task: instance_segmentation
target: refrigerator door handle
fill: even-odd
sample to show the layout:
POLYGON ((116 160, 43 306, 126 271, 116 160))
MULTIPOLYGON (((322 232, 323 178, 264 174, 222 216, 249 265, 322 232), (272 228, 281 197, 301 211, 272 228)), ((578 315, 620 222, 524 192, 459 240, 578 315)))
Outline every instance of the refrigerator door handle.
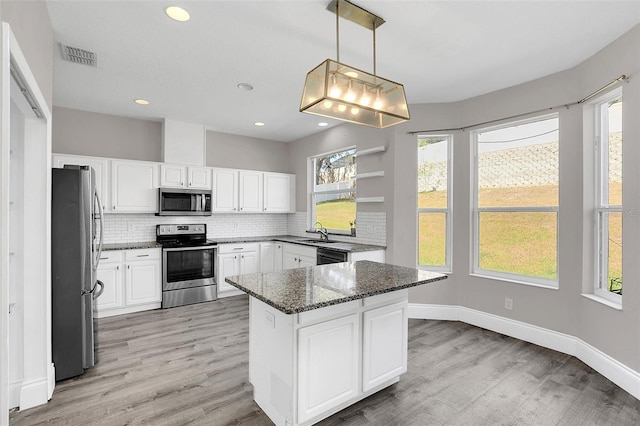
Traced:
POLYGON ((102 281, 98 280, 96 280, 96 285, 99 285, 100 287, 99 291, 96 294, 95 291, 95 285, 94 288, 93 293, 93 298, 96 299, 103 293, 104 289, 104 284, 102 281))
POLYGON ((96 280, 92 289, 90 290, 83 290, 81 293, 82 296, 89 294, 93 294, 94 299, 100 296, 104 290, 104 284, 101 280, 96 280), (98 292, 96 294, 96 288, 97 286, 101 286, 98 292))
POLYGON ((102 204, 96 187, 94 193, 97 203, 99 210, 99 225, 100 233, 99 242, 95 259, 94 270, 97 270, 99 263, 101 255, 103 243, 104 227, 104 212, 102 204))

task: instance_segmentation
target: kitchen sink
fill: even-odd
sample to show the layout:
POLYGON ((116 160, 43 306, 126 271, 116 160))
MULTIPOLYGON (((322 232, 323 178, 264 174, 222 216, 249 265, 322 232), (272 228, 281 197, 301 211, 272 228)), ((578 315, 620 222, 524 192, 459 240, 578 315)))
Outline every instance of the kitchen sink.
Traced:
POLYGON ((301 240, 295 240, 295 242, 301 243, 305 243, 324 244, 328 244, 339 243, 336 241, 327 241, 315 239, 303 239, 301 240))

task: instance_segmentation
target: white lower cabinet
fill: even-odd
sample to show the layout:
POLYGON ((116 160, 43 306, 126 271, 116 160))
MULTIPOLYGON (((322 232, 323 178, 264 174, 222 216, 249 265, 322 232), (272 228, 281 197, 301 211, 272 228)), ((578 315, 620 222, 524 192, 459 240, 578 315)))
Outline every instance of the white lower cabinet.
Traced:
POLYGON ((406 372, 407 367, 408 315, 406 302, 391 305, 365 311, 363 317, 363 392, 372 389, 388 380, 406 372))
POLYGON ((291 269, 310 266, 314 266, 317 264, 316 253, 316 248, 314 247, 304 246, 296 244, 283 243, 283 270, 291 269))
POLYGON ((250 338, 249 361, 250 381, 254 388, 254 399, 276 425, 305 426, 313 424, 366 397, 396 382, 407 369, 408 290, 400 290, 389 293, 295 314, 285 314, 257 299, 250 297, 250 338))
POLYGON ((97 278, 104 283, 104 291, 97 300, 97 314, 98 318, 152 309, 161 308, 162 293, 160 248, 151 249, 143 249, 112 251, 107 251, 102 253, 97 273, 97 278))
POLYGON ((156 259, 149 259, 141 260, 133 258, 129 260, 129 255, 136 256, 142 256, 134 252, 127 252, 127 258, 125 276, 126 276, 125 285, 126 295, 125 299, 127 306, 154 303, 160 303, 162 299, 161 282, 160 262, 156 259))
POLYGON ((123 291, 123 276, 122 271, 124 255, 124 251, 108 251, 101 254, 99 266, 97 270, 97 279, 103 283, 104 287, 101 295, 96 299, 97 307, 99 315, 112 309, 120 308, 124 306, 123 291))
POLYGON ((283 270, 283 243, 277 242, 262 242, 259 244, 260 250, 260 272, 265 273, 283 270))
POLYGON ((228 276, 247 274, 259 272, 259 260, 258 243, 242 244, 224 244, 218 246, 218 263, 217 286, 218 298, 242 294, 244 293, 235 287, 227 283, 224 279, 228 276))
POLYGON ((298 422, 303 423, 357 396, 359 392, 359 350, 360 346, 359 315, 354 314, 299 329, 298 334, 298 422))

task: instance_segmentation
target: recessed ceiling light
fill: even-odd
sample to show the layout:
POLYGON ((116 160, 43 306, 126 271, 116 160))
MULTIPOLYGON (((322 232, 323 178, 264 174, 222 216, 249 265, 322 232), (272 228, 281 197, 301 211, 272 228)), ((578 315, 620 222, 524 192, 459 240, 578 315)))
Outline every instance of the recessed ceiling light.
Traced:
POLYGON ((170 6, 165 9, 165 13, 171 18, 177 21, 182 22, 189 21, 190 17, 189 13, 184 9, 180 7, 174 6, 170 6))
POLYGON ((255 122, 254 125, 260 127, 264 126, 266 124, 263 122, 255 122))
POLYGON ((134 102, 139 105, 149 105, 150 102, 148 100, 142 99, 134 99, 134 102))
POLYGON ((318 126, 323 127, 329 126, 327 125, 330 123, 324 122, 320 122, 319 121, 318 126))
POLYGON ((254 86, 248 83, 241 83, 237 84, 237 86, 239 89, 249 91, 254 89, 254 86))
POLYGON ((344 74, 352 78, 356 78, 358 77, 358 73, 353 71, 349 71, 344 74))

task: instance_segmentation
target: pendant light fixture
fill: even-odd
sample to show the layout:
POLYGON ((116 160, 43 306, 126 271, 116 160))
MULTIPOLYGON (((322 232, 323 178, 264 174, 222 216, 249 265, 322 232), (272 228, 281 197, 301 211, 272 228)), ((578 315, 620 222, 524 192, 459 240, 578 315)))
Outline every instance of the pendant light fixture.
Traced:
POLYGON ((308 113, 378 128, 384 128, 407 121, 410 117, 403 85, 380 77, 376 75, 376 28, 385 23, 383 19, 360 7, 346 0, 333 0, 326 9, 336 14, 336 38, 337 56, 336 60, 327 59, 308 73, 306 77, 300 108, 301 112, 308 113), (339 17, 347 19, 373 31, 373 75, 340 62, 339 51, 339 17))

